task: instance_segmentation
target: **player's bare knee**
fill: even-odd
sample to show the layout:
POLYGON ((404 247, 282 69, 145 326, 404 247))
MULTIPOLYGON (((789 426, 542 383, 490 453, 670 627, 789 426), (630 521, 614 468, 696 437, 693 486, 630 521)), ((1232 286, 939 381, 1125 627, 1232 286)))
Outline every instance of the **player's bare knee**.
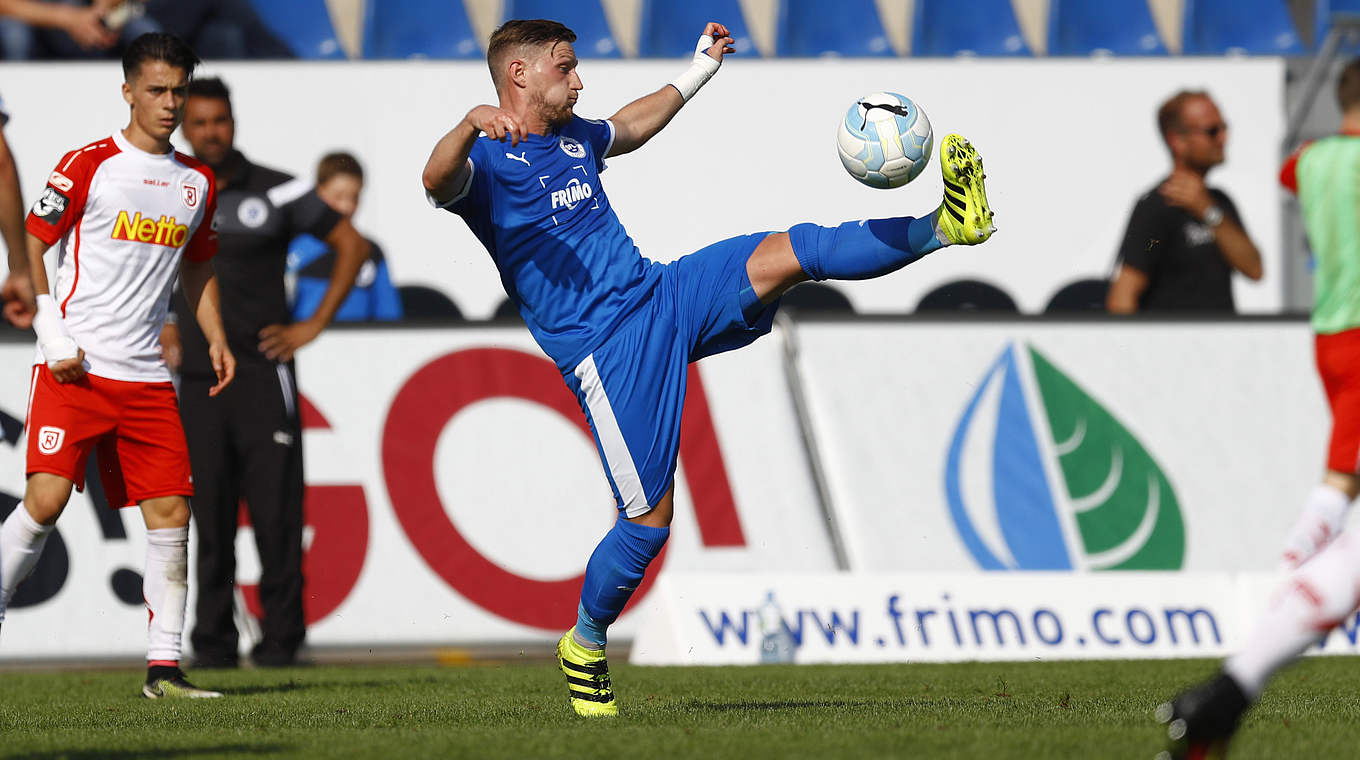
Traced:
POLYGON ((1324 482, 1342 492, 1353 502, 1360 494, 1360 475, 1329 470, 1324 475, 1324 482))
POLYGON ((810 278, 801 266, 794 251, 789 235, 785 231, 768 234, 756 247, 749 257, 747 263, 747 273, 756 296, 764 303, 769 303, 795 285, 810 278))
POLYGON ((668 527, 673 519, 674 507, 674 486, 647 512, 632 518, 625 518, 637 524, 660 528, 668 527))
POLYGON ((35 521, 43 525, 51 525, 56 522, 69 500, 74 484, 66 478, 48 473, 33 473, 27 480, 24 499, 24 506, 35 521))
POLYGON ((140 505, 146 527, 150 530, 184 527, 188 524, 190 516, 190 509, 186 497, 176 495, 143 500, 140 505))

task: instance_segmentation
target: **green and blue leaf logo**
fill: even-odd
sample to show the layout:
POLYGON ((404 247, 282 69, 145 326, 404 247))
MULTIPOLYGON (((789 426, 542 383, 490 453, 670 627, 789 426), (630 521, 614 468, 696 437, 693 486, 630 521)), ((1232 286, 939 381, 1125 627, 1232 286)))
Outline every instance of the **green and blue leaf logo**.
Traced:
POLYGON ((946 459, 945 490, 951 516, 964 544, 982 568, 992 570, 1159 570, 1180 568, 1184 559, 1185 531, 1179 504, 1170 480, 1148 450, 1109 410, 1032 346, 1020 353, 1012 343, 990 367, 960 418, 946 459))

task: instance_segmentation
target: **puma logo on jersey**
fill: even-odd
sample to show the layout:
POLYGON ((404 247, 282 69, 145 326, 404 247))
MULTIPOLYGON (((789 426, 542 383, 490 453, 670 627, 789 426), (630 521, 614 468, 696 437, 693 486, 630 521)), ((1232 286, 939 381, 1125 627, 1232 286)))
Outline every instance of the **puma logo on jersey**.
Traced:
POLYGON ((147 243, 176 248, 184 246, 188 237, 188 225, 178 224, 176 217, 167 217, 163 215, 156 222, 149 218, 144 218, 140 212, 130 217, 126 211, 120 211, 110 238, 124 241, 147 243))
POLYGON ((516 156, 508 152, 505 153, 506 158, 524 163, 527 166, 531 166, 530 162, 524 157, 526 152, 521 152, 520 156, 516 156))
POLYGON ((590 184, 581 182, 577 179, 573 178, 565 188, 553 191, 550 196, 553 210, 562 207, 569 209, 574 209, 576 204, 592 196, 593 190, 590 184))

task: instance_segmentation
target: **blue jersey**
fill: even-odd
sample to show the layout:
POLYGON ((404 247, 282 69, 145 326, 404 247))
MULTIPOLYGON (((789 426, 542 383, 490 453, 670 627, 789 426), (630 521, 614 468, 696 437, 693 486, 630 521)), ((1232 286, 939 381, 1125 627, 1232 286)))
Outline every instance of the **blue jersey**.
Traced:
POLYGON ((474 143, 470 156, 472 176, 445 208, 461 216, 493 257, 506 290, 537 342, 565 373, 575 367, 645 301, 661 277, 662 265, 644 259, 611 208, 598 176, 614 135, 612 123, 573 117, 571 122, 545 135, 532 135, 515 146, 482 136, 474 143))
MULTIPOLYGON (((391 281, 384 254, 378 244, 368 240, 370 244, 370 256, 362 264, 352 288, 332 318, 337 322, 394 321, 404 318, 398 290, 391 281)), ((328 289, 337 256, 324 241, 310 234, 305 233, 294 238, 289 245, 287 260, 287 272, 294 277, 292 308, 294 321, 305 321, 316 312, 328 289)))

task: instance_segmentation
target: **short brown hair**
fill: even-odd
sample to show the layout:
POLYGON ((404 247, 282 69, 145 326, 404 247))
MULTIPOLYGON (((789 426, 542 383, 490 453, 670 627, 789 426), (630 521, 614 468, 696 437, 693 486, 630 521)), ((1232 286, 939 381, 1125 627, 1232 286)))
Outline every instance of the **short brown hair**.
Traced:
POLYGON ((187 78, 191 78, 195 68, 201 62, 190 46, 174 35, 158 32, 141 34, 129 44, 122 57, 122 66, 126 81, 130 82, 139 75, 142 65, 149 61, 160 61, 183 70, 187 78))
POLYGON ((325 155, 319 161, 316 172, 316 185, 323 185, 336 176, 342 174, 355 176, 361 183, 364 178, 362 167, 355 156, 347 152, 337 151, 325 155))
POLYGON ((1158 111, 1157 116, 1159 131, 1164 140, 1172 131, 1180 131, 1183 127, 1181 116, 1184 107, 1187 102, 1195 98, 1209 98, 1208 92, 1201 90, 1181 90, 1172 96, 1162 104, 1158 111))
POLYGON ((516 19, 507 21, 494 31, 489 40, 487 51, 487 61, 495 86, 499 89, 502 84, 502 63, 506 55, 519 52, 524 49, 557 42, 576 42, 577 36, 572 30, 559 22, 545 19, 535 19, 529 20, 516 19))
POLYGON ((1337 90, 1337 98, 1342 111, 1347 111, 1360 105, 1360 58, 1353 58, 1344 68, 1338 79, 1337 90))

